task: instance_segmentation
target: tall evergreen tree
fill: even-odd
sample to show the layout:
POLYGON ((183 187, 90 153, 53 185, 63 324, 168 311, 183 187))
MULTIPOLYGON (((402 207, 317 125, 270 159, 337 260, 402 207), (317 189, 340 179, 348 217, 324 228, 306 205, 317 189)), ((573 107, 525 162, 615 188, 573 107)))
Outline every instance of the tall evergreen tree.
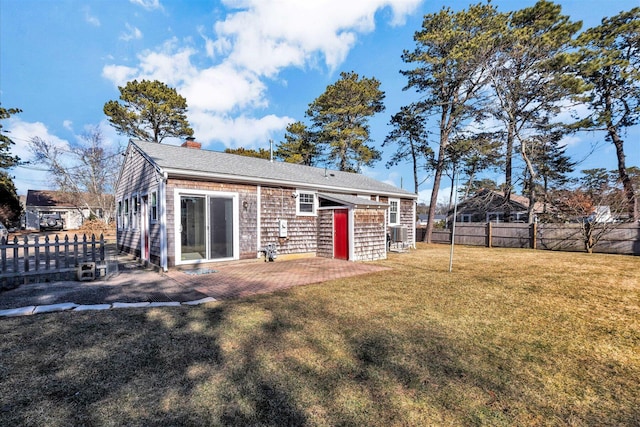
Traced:
MULTIPOLYGON (((549 1, 540 0, 534 6, 512 12, 509 16, 507 30, 502 34, 499 55, 491 67, 491 78, 493 89, 497 99, 496 108, 492 109, 495 117, 503 123, 505 132, 505 189, 506 207, 511 206, 508 202, 513 189, 513 157, 515 147, 519 148, 520 155, 526 166, 526 174, 529 180, 535 180, 537 173, 531 156, 539 147, 530 147, 537 140, 531 134, 544 127, 540 126, 544 122, 548 128, 554 126, 550 118, 557 115, 561 109, 560 102, 569 99, 581 89, 579 80, 564 73, 565 63, 559 58, 566 58, 563 54, 572 42, 572 38, 581 27, 581 22, 572 23, 567 16, 561 15, 561 7, 549 1)), ((533 200, 535 198, 534 188, 529 188, 533 200)), ((504 220, 509 221, 508 211, 504 220)))
POLYGON ((108 101, 104 106, 104 111, 111 125, 121 134, 151 142, 161 143, 166 137, 177 137, 181 138, 194 135, 186 117, 187 105, 186 99, 178 94, 176 90, 159 81, 134 80, 129 82, 123 87, 119 87, 121 103, 114 100, 108 101))
POLYGON ((12 115, 20 113, 21 109, 13 108, 6 109, 0 105, 0 221, 6 224, 12 223, 18 220, 21 213, 21 206, 15 185, 12 177, 8 172, 12 167, 17 166, 20 162, 19 157, 11 154, 11 146, 15 144, 4 129, 1 121, 8 119, 12 115))
POLYGON ((500 35, 503 31, 505 19, 491 4, 478 4, 469 6, 468 10, 454 12, 449 8, 444 8, 438 13, 426 15, 423 20, 422 29, 414 34, 416 48, 412 51, 405 50, 402 56, 403 61, 416 68, 400 72, 408 78, 406 89, 412 88, 425 95, 421 107, 425 113, 436 118, 439 129, 439 147, 435 162, 435 173, 425 240, 430 243, 434 224, 435 212, 442 175, 446 169, 447 150, 450 140, 463 125, 478 114, 479 101, 484 95, 482 88, 486 85, 487 77, 486 69, 494 57, 500 35))
POLYGON ((383 102, 384 92, 380 90, 380 82, 374 78, 360 77, 356 72, 342 72, 341 77, 337 82, 327 87, 326 91, 311 103, 306 113, 311 121, 317 136, 317 142, 328 148, 328 158, 329 162, 335 163, 341 171, 359 172, 362 166, 370 166, 380 159, 380 152, 368 144, 370 140, 369 126, 368 122, 369 118, 385 109, 383 102))
POLYGON ((308 129, 304 123, 298 121, 287 125, 285 136, 285 141, 278 144, 275 155, 278 158, 286 162, 313 166, 317 164, 322 150, 317 141, 316 135, 308 129))
POLYGON ((577 45, 580 49, 576 61, 578 74, 590 85, 590 106, 593 113, 584 121, 579 124, 584 127, 606 131, 606 138, 615 146, 618 166, 618 173, 627 201, 628 216, 636 221, 640 219, 640 204, 632 182, 627 171, 623 135, 625 129, 638 124, 640 120, 640 6, 610 18, 603 19, 600 25, 586 30, 577 38, 577 45))
POLYGON ((417 195, 419 185, 418 178, 419 162, 425 162, 422 166, 427 169, 430 169, 433 157, 433 151, 428 145, 427 132, 425 126, 425 118, 419 113, 418 108, 414 103, 410 105, 402 107, 400 111, 392 116, 389 124, 393 126, 391 131, 384 141, 383 146, 388 145, 395 144, 396 148, 395 152, 387 163, 387 168, 406 161, 411 162, 413 169, 414 187, 414 191, 417 195))

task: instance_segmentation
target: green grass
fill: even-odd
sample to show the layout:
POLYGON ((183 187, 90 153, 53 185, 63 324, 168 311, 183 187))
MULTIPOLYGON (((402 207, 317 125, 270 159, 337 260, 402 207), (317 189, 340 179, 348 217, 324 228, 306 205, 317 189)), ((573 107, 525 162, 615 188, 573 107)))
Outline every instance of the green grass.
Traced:
POLYGON ((640 425, 640 258, 633 257, 540 251, 456 247, 453 273, 448 273, 448 246, 426 245, 411 253, 394 255, 380 263, 393 269, 385 272, 194 308, 129 309, 104 312, 61 313, 0 320, 0 425, 40 426, 97 425, 316 425, 321 426, 464 425, 565 425, 569 426, 640 425))

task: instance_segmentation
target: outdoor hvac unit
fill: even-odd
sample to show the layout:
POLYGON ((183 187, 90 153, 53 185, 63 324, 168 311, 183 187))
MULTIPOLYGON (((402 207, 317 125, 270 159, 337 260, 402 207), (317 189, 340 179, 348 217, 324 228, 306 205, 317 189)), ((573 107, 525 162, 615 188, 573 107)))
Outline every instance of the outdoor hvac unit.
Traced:
POLYGON ((404 226, 394 226, 390 227, 390 234, 391 242, 403 242, 407 241, 407 228, 404 226))

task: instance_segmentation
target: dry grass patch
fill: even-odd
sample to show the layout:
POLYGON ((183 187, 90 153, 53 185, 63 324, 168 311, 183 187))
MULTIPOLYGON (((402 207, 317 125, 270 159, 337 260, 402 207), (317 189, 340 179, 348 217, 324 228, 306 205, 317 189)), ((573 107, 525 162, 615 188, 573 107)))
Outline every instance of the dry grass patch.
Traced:
POLYGON ((457 247, 453 273, 448 273, 448 247, 435 245, 392 257, 381 263, 393 270, 202 307, 54 314, 0 320, 0 425, 372 425, 640 425, 640 259, 635 257, 457 247))

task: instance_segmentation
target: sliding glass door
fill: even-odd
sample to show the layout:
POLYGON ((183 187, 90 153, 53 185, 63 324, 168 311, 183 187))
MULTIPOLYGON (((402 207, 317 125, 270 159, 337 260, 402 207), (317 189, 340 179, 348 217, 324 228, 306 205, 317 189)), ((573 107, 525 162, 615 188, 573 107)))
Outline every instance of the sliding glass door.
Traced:
POLYGON ((209 236, 210 248, 209 255, 211 259, 225 258, 229 258, 233 257, 233 203, 232 199, 215 197, 209 197, 209 227, 210 231, 209 236))
POLYGON ((180 194, 180 261, 186 262, 203 260, 234 259, 236 219, 234 213, 234 197, 214 194, 180 194))

